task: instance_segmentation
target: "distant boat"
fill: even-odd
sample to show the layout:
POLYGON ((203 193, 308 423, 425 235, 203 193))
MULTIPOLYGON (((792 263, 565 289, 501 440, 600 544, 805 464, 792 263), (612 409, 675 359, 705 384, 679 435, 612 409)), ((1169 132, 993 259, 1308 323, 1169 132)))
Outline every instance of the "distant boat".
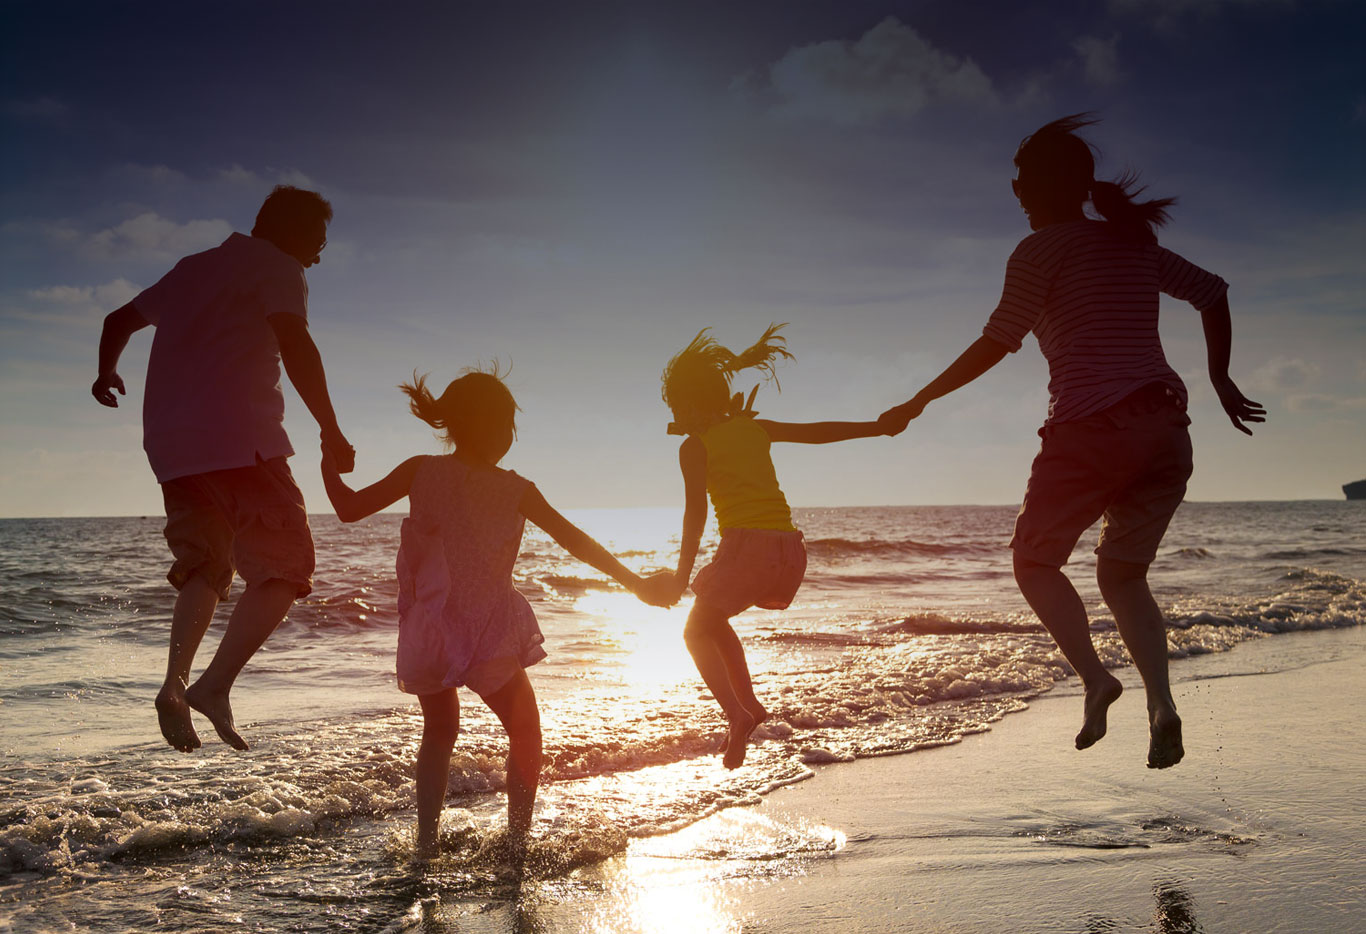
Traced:
POLYGON ((1342 488, 1348 500, 1366 500, 1366 479, 1344 484, 1342 488))

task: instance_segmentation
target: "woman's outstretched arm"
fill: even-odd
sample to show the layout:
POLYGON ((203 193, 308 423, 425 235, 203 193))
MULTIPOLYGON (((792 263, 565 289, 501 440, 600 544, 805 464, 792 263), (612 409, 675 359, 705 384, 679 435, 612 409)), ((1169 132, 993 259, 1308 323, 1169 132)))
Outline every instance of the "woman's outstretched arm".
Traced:
POLYGON ((943 372, 923 388, 910 400, 883 413, 878 419, 878 423, 884 433, 894 435, 904 430, 909 421, 919 416, 928 403, 952 392, 971 382, 989 370, 1002 360, 1010 350, 1005 345, 987 336, 981 336, 972 344, 943 372))
POLYGON ((679 448, 679 461, 685 488, 685 503, 678 565, 675 574, 680 593, 688 586, 700 544, 700 539, 705 526, 707 515, 706 471, 707 467, 706 449, 699 438, 689 436, 679 448))
POLYGON ((344 522, 354 522, 380 511, 408 494, 420 457, 412 457, 403 462, 381 480, 359 490, 353 490, 341 479, 331 448, 324 444, 321 471, 326 492, 339 519, 344 522))
POLYGON ((1246 399, 1228 374, 1232 337, 1231 316, 1226 293, 1215 303, 1201 311, 1202 325, 1207 346, 1208 370, 1213 385, 1224 409, 1235 428, 1250 436, 1252 432, 1243 422, 1261 423, 1265 421, 1265 409, 1259 403, 1246 399))

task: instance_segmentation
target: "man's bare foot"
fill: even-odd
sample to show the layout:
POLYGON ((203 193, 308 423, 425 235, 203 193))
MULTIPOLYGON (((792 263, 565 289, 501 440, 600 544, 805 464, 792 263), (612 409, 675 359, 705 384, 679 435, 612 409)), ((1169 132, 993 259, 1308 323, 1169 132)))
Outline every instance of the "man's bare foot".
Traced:
POLYGON ((724 767, 732 770, 740 767, 743 763, 746 755, 748 742, 755 728, 768 717, 768 712, 760 705, 757 709, 743 711, 740 715, 729 720, 729 732, 722 749, 724 767))
POLYGON ((235 729, 233 717, 227 693, 218 693, 204 687, 198 680, 185 691, 185 699, 190 707, 207 717, 211 722, 220 738, 231 747, 243 751, 249 749, 248 744, 235 729))
POLYGON ((188 752, 200 747, 201 742, 193 726, 189 707, 186 701, 184 684, 176 681, 164 684, 154 702, 157 711, 160 729, 163 736, 170 745, 179 751, 188 752))
POLYGON ((1088 685, 1085 693, 1083 726, 1075 738, 1075 747, 1079 750, 1088 748, 1104 737, 1107 731, 1107 710, 1122 694, 1122 683, 1106 672, 1104 679, 1093 685, 1088 685))
POLYGON ((1151 714, 1150 719, 1150 743, 1147 761, 1147 768, 1158 769, 1170 768, 1180 762, 1184 755, 1182 740, 1181 720, 1174 710, 1151 714))

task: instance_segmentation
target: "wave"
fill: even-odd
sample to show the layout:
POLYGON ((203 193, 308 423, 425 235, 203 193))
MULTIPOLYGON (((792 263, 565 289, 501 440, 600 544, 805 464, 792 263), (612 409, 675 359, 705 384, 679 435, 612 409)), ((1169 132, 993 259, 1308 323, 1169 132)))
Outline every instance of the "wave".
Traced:
POLYGON ((860 540, 835 537, 807 539, 805 543, 809 554, 829 558, 856 557, 926 557, 993 554, 1000 551, 999 542, 977 542, 966 544, 951 544, 905 540, 868 539, 860 540))

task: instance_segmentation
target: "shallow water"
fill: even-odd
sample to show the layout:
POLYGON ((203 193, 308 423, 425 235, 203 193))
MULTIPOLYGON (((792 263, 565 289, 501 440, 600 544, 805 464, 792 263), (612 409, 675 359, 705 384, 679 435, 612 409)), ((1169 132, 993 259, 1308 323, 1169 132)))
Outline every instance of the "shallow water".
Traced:
MULTIPOLYGON (((82 926, 184 930, 230 924, 293 929, 365 929, 418 903, 429 888, 487 896, 510 883, 487 850, 499 827, 505 741, 488 711, 466 694, 446 817, 448 855, 424 875, 410 868, 411 764, 421 728, 415 705, 392 685, 397 516, 380 516, 350 527, 315 516, 319 555, 316 587, 245 671, 233 696, 238 720, 254 749, 239 755, 210 740, 196 755, 180 756, 161 744, 149 702, 161 678, 171 602, 159 519, 4 520, 0 530, 0 903, 34 929, 82 926)), ((811 775, 812 765, 942 745, 983 729, 1066 677, 1067 669, 1013 587, 1005 545, 1015 510, 1001 507, 798 510, 812 558, 806 584, 789 612, 748 612, 737 619, 761 697, 773 713, 742 770, 725 772, 715 754, 724 723, 693 671, 679 636, 688 607, 649 609, 529 531, 516 573, 546 632, 549 659, 530 670, 542 707, 547 753, 546 781, 537 809, 534 875, 552 881, 645 839, 811 775)), ((1366 615, 1366 509, 1348 501, 1183 505, 1153 569, 1154 592, 1170 616, 1172 655, 1202 654, 1288 631, 1359 626, 1366 615)), ((679 518, 674 510, 602 510, 573 516, 638 570, 672 564, 679 518)), ((1079 545, 1071 567, 1094 617, 1102 657, 1119 666, 1125 658, 1089 577, 1095 529, 1079 545)), ((821 832, 765 834, 753 828, 713 848, 765 847, 789 856, 823 846, 821 832)))

